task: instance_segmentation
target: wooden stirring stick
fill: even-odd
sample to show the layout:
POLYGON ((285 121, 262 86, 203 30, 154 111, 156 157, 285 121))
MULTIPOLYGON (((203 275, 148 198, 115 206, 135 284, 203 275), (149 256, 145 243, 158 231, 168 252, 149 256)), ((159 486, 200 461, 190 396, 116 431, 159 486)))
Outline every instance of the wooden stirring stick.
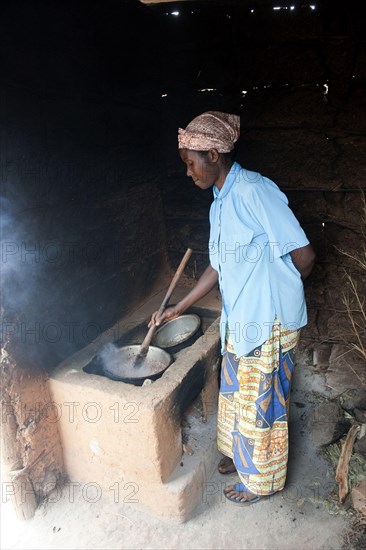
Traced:
MULTIPOLYGON (((158 319, 165 309, 172 294, 181 276, 192 253, 192 249, 188 248, 183 257, 179 265, 171 282, 164 298, 157 313, 158 319)), ((144 340, 141 345, 139 352, 134 363, 134 366, 139 366, 140 360, 145 357, 147 353, 153 337, 155 332, 157 328, 155 322, 150 328, 144 340)))

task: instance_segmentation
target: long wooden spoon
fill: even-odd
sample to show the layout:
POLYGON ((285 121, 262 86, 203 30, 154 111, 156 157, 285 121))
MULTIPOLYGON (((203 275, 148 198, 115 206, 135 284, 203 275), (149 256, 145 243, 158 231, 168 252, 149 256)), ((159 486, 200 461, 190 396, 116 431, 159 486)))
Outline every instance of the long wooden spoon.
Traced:
MULTIPOLYGON (((163 300, 157 313, 157 318, 159 318, 165 309, 172 294, 181 276, 192 253, 192 249, 188 248, 183 257, 179 265, 171 282, 163 300)), ((141 360, 145 357, 147 353, 153 337, 157 328, 155 322, 150 328, 146 335, 144 340, 141 345, 139 352, 136 357, 134 364, 134 367, 137 367, 141 365, 141 360)))

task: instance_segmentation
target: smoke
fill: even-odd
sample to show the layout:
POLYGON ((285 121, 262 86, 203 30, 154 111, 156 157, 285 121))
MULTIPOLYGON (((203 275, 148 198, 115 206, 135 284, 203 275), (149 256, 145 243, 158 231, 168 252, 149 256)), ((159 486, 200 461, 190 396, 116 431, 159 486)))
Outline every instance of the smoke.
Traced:
POLYGON ((79 294, 70 281, 80 276, 80 268, 89 269, 95 258, 95 247, 89 245, 87 252, 90 257, 83 261, 80 257, 84 251, 80 240, 67 238, 67 230, 61 225, 57 227, 58 239, 49 238, 56 230, 52 228, 55 218, 49 210, 45 216, 45 205, 36 208, 28 196, 29 207, 21 210, 18 205, 27 200, 23 193, 16 194, 14 186, 11 198, 0 196, 0 221, 1 243, 0 272, 1 296, 1 344, 7 346, 11 344, 12 353, 26 364, 41 363, 47 368, 100 336, 102 329, 87 312, 87 307, 78 301, 77 307, 72 307, 72 299, 79 294))
POLYGON ((113 372, 117 372, 121 365, 121 358, 120 349, 115 344, 110 343, 105 346, 101 350, 98 355, 102 363, 104 369, 107 368, 113 372))
POLYGON ((1 303, 2 315, 12 313, 16 313, 20 314, 26 308, 39 272, 39 259, 35 253, 36 248, 34 243, 30 238, 30 230, 22 227, 20 223, 15 221, 15 214, 12 210, 10 200, 0 196, 0 223, 1 245, 0 279, 1 283, 1 303))

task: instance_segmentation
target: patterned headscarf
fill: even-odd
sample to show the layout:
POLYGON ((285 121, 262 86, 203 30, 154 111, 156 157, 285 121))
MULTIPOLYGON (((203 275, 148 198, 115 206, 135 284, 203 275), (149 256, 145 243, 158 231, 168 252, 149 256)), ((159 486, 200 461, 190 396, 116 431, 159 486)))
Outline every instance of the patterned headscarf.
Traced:
POLYGON ((196 151, 206 151, 211 149, 215 149, 220 153, 228 153, 234 149, 234 143, 238 140, 240 133, 240 117, 236 115, 221 112, 209 111, 200 115, 192 120, 185 129, 179 128, 178 133, 178 145, 179 149, 185 148, 196 151))

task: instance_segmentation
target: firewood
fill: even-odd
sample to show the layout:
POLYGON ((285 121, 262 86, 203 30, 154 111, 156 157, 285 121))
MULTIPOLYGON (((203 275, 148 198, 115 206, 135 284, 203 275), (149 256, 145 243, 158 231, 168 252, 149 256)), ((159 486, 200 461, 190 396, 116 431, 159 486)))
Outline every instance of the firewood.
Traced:
POLYGON ((339 502, 342 503, 346 500, 345 499, 349 492, 348 481, 348 475, 349 463, 351 458, 353 446, 356 436, 360 429, 360 425, 354 424, 350 429, 348 433, 345 441, 342 448, 336 471, 336 476, 335 478, 339 485, 339 502))

